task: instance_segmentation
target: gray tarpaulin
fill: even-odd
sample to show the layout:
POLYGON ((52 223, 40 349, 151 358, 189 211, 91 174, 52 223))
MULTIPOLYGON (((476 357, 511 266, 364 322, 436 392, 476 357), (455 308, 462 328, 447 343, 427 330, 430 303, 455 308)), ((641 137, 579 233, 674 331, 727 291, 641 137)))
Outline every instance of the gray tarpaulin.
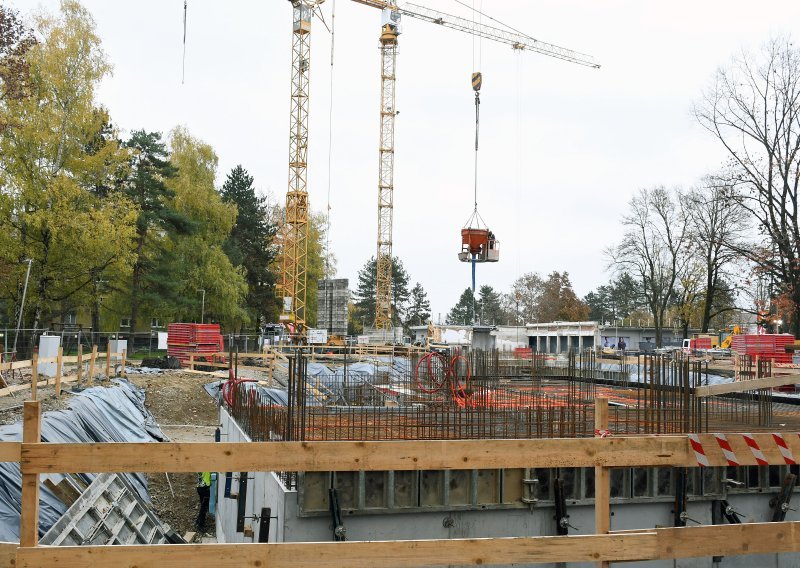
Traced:
MULTIPOLYGON (((42 441, 64 443, 113 442, 155 442, 168 440, 144 405, 144 391, 122 379, 116 379, 114 388, 94 387, 76 393, 69 401, 69 409, 65 410, 45 412, 42 418, 42 441)), ((10 542, 19 541, 19 520, 21 504, 21 476, 18 463, 0 463, 0 541, 10 542)), ((63 514, 67 508, 43 482, 47 477, 57 484, 62 475, 41 475, 39 532, 42 536, 63 514)), ((22 439, 21 423, 0 426, 0 441, 18 441, 22 439)), ((128 479, 144 499, 150 501, 145 478, 140 474, 128 474, 128 479)), ((89 482, 93 476, 87 474, 86 478, 89 482)))

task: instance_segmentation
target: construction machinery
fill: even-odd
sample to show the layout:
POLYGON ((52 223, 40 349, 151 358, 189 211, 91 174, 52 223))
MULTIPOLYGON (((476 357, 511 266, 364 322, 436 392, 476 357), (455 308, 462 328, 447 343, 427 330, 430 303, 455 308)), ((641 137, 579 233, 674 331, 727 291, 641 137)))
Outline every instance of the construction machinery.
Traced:
POLYGON ((313 13, 324 0, 290 0, 293 14, 292 55, 289 155, 289 175, 285 209, 285 222, 281 234, 282 256, 282 273, 278 291, 283 300, 280 321, 287 325, 293 338, 302 338, 305 329, 306 315, 307 270, 309 207, 306 178, 307 164, 311 21, 313 13))
MULTIPOLYGON (((381 58, 381 88, 378 207, 378 231, 376 265, 376 300, 375 329, 386 329, 392 327, 392 246, 394 142, 394 123, 397 112, 395 107, 396 63, 398 37, 401 33, 401 16, 409 16, 480 37, 507 44, 518 50, 529 50, 593 68, 599 68, 599 64, 590 56, 538 40, 514 30, 508 30, 482 24, 475 21, 409 3, 399 6, 395 3, 382 0, 353 0, 359 3, 382 10, 380 42, 381 58)), ((499 258, 499 243, 493 238, 489 239, 490 231, 484 227, 468 228, 468 234, 461 237, 468 239, 470 260, 474 257, 477 262, 496 262, 499 258)), ((473 86, 478 96, 481 74, 477 72, 477 89, 473 78, 473 86)))
MULTIPOLYGON (((376 303, 375 326, 378 330, 392 328, 392 248, 394 144, 396 65, 398 37, 401 33, 401 17, 407 16, 509 45, 515 50, 528 50, 592 68, 600 66, 591 56, 538 40, 512 29, 503 29, 409 3, 402 6, 383 0, 352 0, 358 3, 381 10, 380 48, 381 52, 381 85, 378 208, 378 231, 376 265, 376 303)), ((283 252, 282 275, 279 291, 284 300, 281 320, 289 325, 295 336, 302 336, 306 321, 308 209, 309 205, 306 184, 306 156, 308 141, 308 126, 311 18, 324 0, 289 0, 293 8, 293 40, 289 186, 286 199, 286 220, 282 238, 283 252)), ((490 249, 487 244, 487 258, 490 249)))
POLYGON ((730 349, 732 341, 734 336, 742 334, 743 332, 740 326, 736 325, 731 328, 726 328, 721 331, 720 336, 721 334, 720 340, 721 338, 720 349, 730 349))

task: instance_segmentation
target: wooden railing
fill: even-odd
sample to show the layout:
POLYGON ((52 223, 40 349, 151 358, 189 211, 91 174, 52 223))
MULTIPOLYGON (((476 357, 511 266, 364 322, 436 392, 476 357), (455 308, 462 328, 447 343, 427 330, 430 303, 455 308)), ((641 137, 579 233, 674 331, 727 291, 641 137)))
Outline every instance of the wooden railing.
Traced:
POLYGON ((723 445, 714 434, 626 437, 607 436, 604 421, 606 400, 597 400, 597 437, 585 439, 553 439, 373 442, 131 443, 57 444, 40 442, 40 405, 35 400, 24 403, 23 443, 0 443, 0 461, 20 461, 22 480, 21 545, 0 545, 0 559, 13 557, 18 567, 57 566, 189 566, 193 568, 239 566, 305 566, 326 567, 487 565, 491 564, 577 562, 609 562, 800 551, 800 522, 785 522, 645 529, 592 535, 366 542, 362 541, 307 543, 44 547, 38 545, 39 475, 48 473, 105 472, 286 471, 352 471, 582 467, 596 467, 596 525, 600 531, 608 531, 609 467, 690 467, 730 465, 731 453, 739 465, 784 464, 800 454, 800 437, 797 433, 727 434, 723 445), (761 450, 757 461, 753 443, 761 450))
POLYGON ((38 365, 49 363, 56 363, 55 374, 53 379, 56 393, 60 397, 62 382, 77 382, 81 384, 86 381, 91 382, 96 374, 96 364, 100 359, 105 359, 105 376, 110 379, 112 370, 112 360, 117 359, 121 365, 120 375, 125 376, 125 367, 127 355, 127 351, 117 352, 111 352, 109 348, 105 353, 98 351, 97 345, 93 345, 90 353, 85 358, 80 344, 76 356, 63 356, 63 349, 58 347, 57 357, 41 358, 35 352, 31 360, 0 362, 0 372, 14 370, 31 369, 31 378, 30 382, 10 386, 2 384, 3 388, 0 388, 0 397, 24 390, 31 389, 31 399, 36 400, 38 387, 49 385, 50 380, 49 376, 43 381, 39 381, 38 365), (63 364, 77 364, 76 375, 63 376, 63 364), (84 364, 89 365, 85 376, 83 368, 84 364))

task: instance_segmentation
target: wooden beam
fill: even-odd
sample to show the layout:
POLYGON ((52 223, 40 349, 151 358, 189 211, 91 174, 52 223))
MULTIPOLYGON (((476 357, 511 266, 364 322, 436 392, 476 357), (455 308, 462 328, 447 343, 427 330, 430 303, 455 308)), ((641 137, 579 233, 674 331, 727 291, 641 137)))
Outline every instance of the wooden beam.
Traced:
MULTIPOLYGON (((21 500, 20 535, 20 546, 32 547, 38 544, 39 498, 39 475, 34 472, 22 471, 21 500)), ((33 401, 25 401, 23 419, 23 443, 35 445, 41 441, 41 412, 40 401, 33 401)))
POLYGON ((96 344, 92 345, 92 350, 90 358, 89 368, 87 381, 90 385, 94 378, 95 364, 98 353, 98 349, 96 344))
POLYGON ((82 348, 82 344, 78 344, 77 361, 77 380, 78 384, 82 384, 83 366, 82 348))
POLYGON ((800 522, 780 522, 778 523, 751 523, 728 525, 683 527, 666 529, 657 529, 659 545, 659 558, 684 558, 706 556, 729 556, 753 554, 771 554, 785 552, 797 552, 800 548, 800 522))
POLYGON ((107 381, 111 379, 111 363, 112 355, 110 347, 110 341, 108 341, 107 344, 106 358, 105 377, 107 381))
POLYGON ((617 560, 637 560, 655 556, 659 552, 656 532, 621 536, 613 535, 499 538, 365 542, 354 541, 340 542, 254 544, 196 544, 129 546, 55 547, 20 548, 18 552, 18 567, 58 566, 62 568, 72 568, 93 566, 182 568, 189 565, 193 568, 284 567, 297 568, 311 566, 315 568, 433 566, 548 563, 574 561, 617 560))
POLYGON ((756 379, 752 379, 712 385, 696 387, 694 392, 697 397, 706 397, 716 395, 731 393, 744 392, 748 391, 800 383, 800 375, 794 374, 792 375, 783 375, 756 379))
MULTIPOLYGON (((658 466, 695 467, 699 465, 686 436, 643 436, 571 439, 464 440, 448 441, 355 441, 196 443, 156 443, 22 444, 21 465, 24 472, 39 473, 119 472, 192 472, 212 469, 216 471, 357 471, 575 467, 645 467, 658 466)), ((728 463, 713 434, 703 434, 697 436, 711 466, 724 466, 728 463)), ((780 465, 785 463, 772 434, 752 434, 769 464, 780 465)), ((755 458, 741 434, 728 433, 726 438, 740 465, 756 465, 755 458)), ((794 455, 800 455, 800 437, 795 433, 783 433, 783 438, 794 455)))
MULTIPOLYGON (((26 390, 31 389, 32 385, 29 383, 24 383, 22 384, 14 385, 4 388, 0 389, 0 397, 6 396, 17 392, 26 390)), ((77 376, 72 376, 62 377, 61 383, 72 382, 78 381, 77 376)), ((43 381, 38 381, 37 386, 46 386, 46 381, 42 380, 43 381)))
POLYGON ((24 360, 20 361, 14 361, 10 362, 0 363, 0 371, 18 370, 31 367, 31 360, 24 360))
POLYGON ((477 469, 531 467, 654 466, 688 465, 690 454, 687 438, 682 436, 622 438, 425 441, 378 441, 195 443, 115 443, 22 445, 22 466, 24 471, 60 473, 95 472, 185 472, 204 471, 210 467, 216 471, 323 471, 477 469))
POLYGON ((127 348, 122 351, 121 360, 121 367, 120 376, 125 377, 127 377, 126 372, 126 371, 127 348))
POLYGON ((18 543, 0 542, 0 566, 7 567, 14 567, 16 564, 16 559, 17 549, 19 545, 18 543))
POLYGON ((30 388, 31 388, 31 400, 37 400, 38 374, 38 355, 34 352, 32 359, 31 372, 32 372, 30 388))
POLYGON ((18 548, 17 563, 19 567, 57 566, 64 568, 73 568, 97 566, 142 567, 181 567, 189 565, 195 568, 262 567, 297 568, 312 565, 316 568, 353 567, 406 567, 536 563, 656 560, 710 556, 732 556, 752 554, 797 552, 800 535, 800 522, 782 522, 653 529, 622 532, 608 535, 392 541, 360 541, 258 544, 216 544, 60 547, 18 548))
MULTIPOLYGON (((607 534, 610 529, 610 468, 601 466, 595 466, 595 534, 607 534)), ((608 398, 600 397, 595 400, 595 414, 594 418, 595 436, 604 438, 608 430, 609 418, 608 398)), ((605 561, 600 561, 597 565, 601 568, 608 568, 609 564, 605 561)))
POLYGON ((57 354, 56 368, 55 383, 54 387, 56 396, 60 399, 61 393, 61 381, 62 377, 63 357, 63 347, 59 346, 57 354))
POLYGON ((20 462, 21 442, 0 442, 0 462, 20 462))

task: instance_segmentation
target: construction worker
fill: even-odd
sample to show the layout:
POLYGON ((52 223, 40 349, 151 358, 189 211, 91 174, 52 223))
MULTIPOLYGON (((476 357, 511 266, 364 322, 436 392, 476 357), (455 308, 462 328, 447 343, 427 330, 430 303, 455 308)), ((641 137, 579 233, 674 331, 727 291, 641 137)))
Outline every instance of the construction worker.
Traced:
POLYGON ((197 472, 197 491, 200 503, 200 507, 197 519, 195 525, 198 532, 204 533, 206 528, 206 518, 208 513, 210 497, 211 483, 211 472, 197 472))

